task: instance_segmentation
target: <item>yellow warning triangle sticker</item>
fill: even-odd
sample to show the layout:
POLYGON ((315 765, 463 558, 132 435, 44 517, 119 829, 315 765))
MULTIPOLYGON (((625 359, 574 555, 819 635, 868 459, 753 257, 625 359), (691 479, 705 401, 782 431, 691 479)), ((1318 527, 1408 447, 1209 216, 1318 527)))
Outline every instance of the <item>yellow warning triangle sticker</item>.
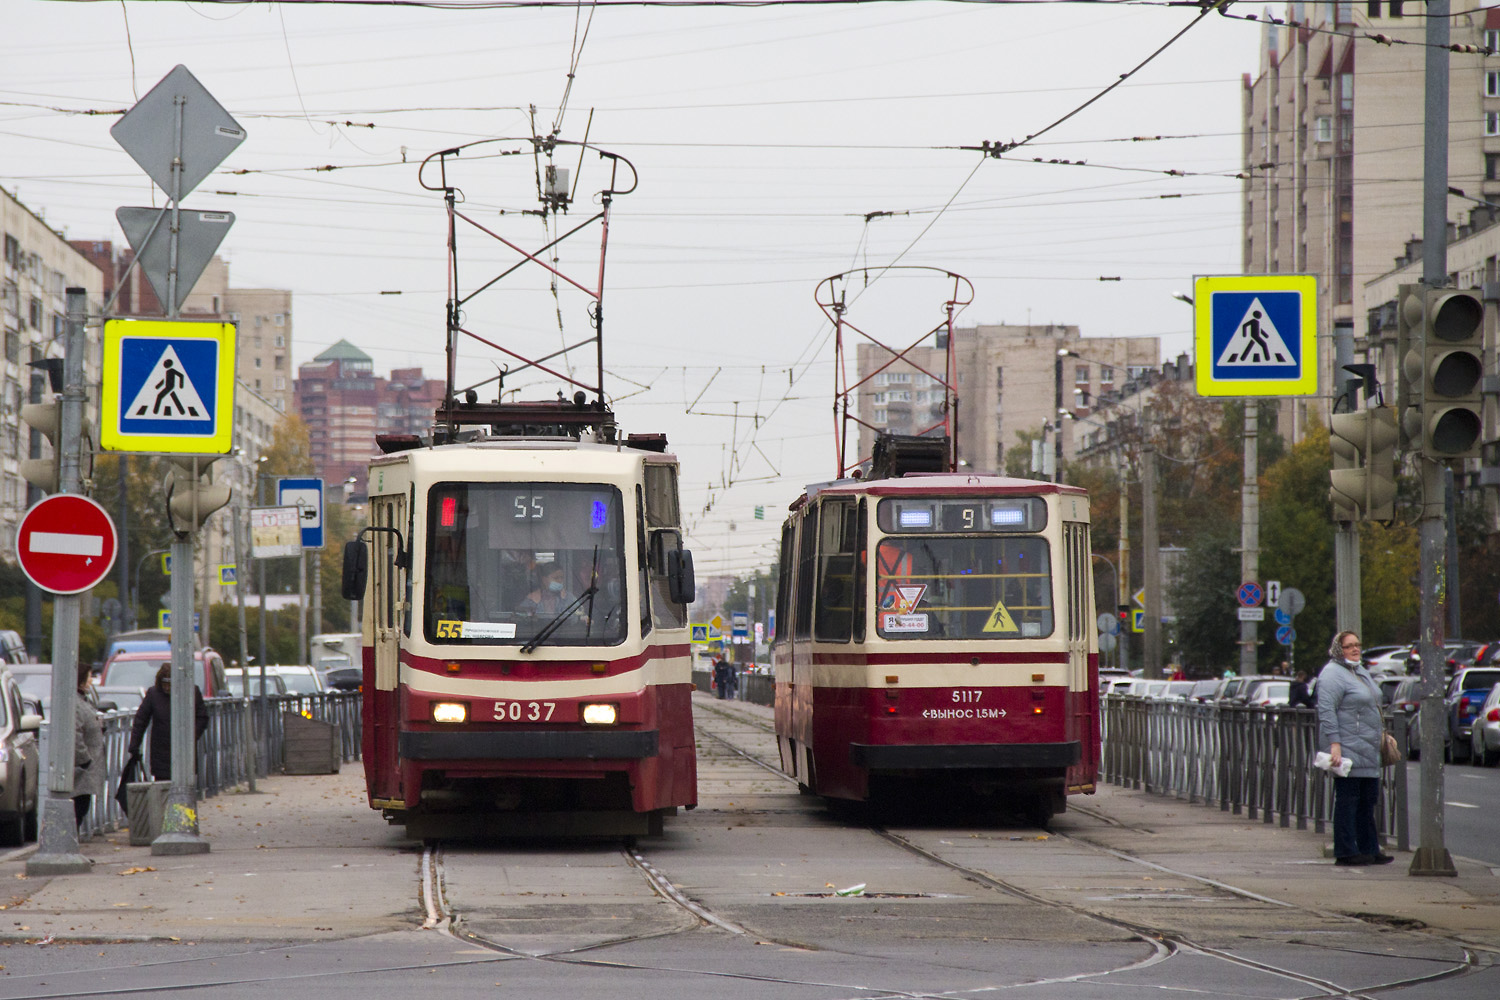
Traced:
POLYGON ((1002 602, 997 602, 982 631, 987 632, 1015 632, 1019 631, 1014 621, 1002 602))

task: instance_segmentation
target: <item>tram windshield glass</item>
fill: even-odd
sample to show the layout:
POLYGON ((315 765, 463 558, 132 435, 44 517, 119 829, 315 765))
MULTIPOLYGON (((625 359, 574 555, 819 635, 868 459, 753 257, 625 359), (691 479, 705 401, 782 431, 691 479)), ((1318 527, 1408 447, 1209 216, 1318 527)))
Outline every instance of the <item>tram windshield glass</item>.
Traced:
POLYGON ((876 546, 876 629, 885 639, 1026 639, 1047 637, 1054 630, 1048 541, 1038 536, 969 535, 960 537, 924 536, 887 536, 876 546))
POLYGON ((443 483, 430 489, 423 616, 425 636, 430 642, 465 645, 525 645, 540 640, 543 645, 613 645, 624 641, 626 629, 621 491, 605 484, 567 484, 555 483, 443 483))

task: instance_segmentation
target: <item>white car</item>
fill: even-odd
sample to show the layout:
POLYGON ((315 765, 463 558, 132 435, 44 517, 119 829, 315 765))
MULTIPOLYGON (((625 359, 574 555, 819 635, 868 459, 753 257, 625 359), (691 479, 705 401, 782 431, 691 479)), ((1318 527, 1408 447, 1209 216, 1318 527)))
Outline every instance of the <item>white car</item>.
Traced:
POLYGON ((312 666, 292 665, 267 665, 267 673, 277 675, 285 685, 286 693, 295 695, 324 693, 327 689, 320 674, 312 666))

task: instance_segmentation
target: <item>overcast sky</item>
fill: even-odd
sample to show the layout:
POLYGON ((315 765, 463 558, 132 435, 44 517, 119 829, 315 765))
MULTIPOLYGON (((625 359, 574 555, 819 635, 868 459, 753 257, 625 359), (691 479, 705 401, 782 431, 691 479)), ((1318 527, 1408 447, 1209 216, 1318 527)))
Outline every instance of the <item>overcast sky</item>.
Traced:
MULTIPOLYGON (((559 137, 590 142, 628 158, 639 173, 639 189, 614 201, 606 285, 606 385, 627 432, 666 431, 682 464, 684 510, 700 574, 769 563, 782 514, 804 485, 833 475, 833 343, 813 295, 821 279, 857 266, 926 265, 965 274, 977 291, 958 323, 1076 323, 1086 336, 1160 335, 1168 356, 1189 349, 1190 310, 1170 297, 1197 274, 1238 272, 1241 74, 1256 72, 1260 26, 1210 14, 1122 86, 1026 147, 997 160, 956 147, 1025 139, 1085 102, 1199 17, 1196 7, 908 2, 733 8, 565 9, 435 10, 346 5, 9 2, 0 17, 0 182, 70 237, 122 239, 112 216, 116 206, 161 204, 161 196, 107 132, 115 117, 76 112, 126 109, 180 62, 247 128, 248 140, 183 205, 238 213, 223 250, 235 286, 294 290, 296 365, 345 338, 373 356, 377 373, 414 364, 442 377, 446 286, 442 198, 418 185, 416 163, 431 152, 479 139, 523 137, 552 130, 576 59, 559 137)), ((564 286, 554 299, 545 272, 529 266, 473 301, 465 327, 530 357, 589 336, 585 296, 564 286)), ((537 207, 532 157, 465 156, 449 171, 475 221, 532 251, 557 234, 556 223, 517 213, 537 207)), ((908 343, 941 319, 947 284, 899 270, 851 289, 850 320, 882 338, 908 343)), ((460 235, 461 285, 468 292, 517 257, 473 229, 460 235)), ((598 156, 557 156, 578 178, 578 201, 561 228, 587 220, 605 178, 598 156)), ((560 246, 561 268, 593 286, 598 252, 597 225, 560 246)), ((504 357, 479 344, 463 346, 461 383, 492 376, 504 357)), ((514 376, 523 399, 552 397, 556 379, 514 376)), ((591 382, 592 354, 578 353, 574 365, 591 382)), ((473 153, 530 148, 505 141, 473 153)))

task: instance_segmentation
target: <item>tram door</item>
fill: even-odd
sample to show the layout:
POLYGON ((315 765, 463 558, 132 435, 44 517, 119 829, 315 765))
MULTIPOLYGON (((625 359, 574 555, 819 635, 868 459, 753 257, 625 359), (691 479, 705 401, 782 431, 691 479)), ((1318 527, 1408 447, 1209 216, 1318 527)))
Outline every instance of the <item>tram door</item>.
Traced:
POLYGON ((398 549, 397 535, 387 531, 371 533, 371 583, 370 594, 374 643, 374 691, 366 700, 366 753, 375 753, 378 767, 366 771, 379 777, 369 779, 371 796, 397 800, 401 794, 398 753, 399 723, 399 698, 397 693, 400 642, 410 610, 408 586, 409 574, 398 562, 398 550, 410 554, 412 541, 406 513, 407 499, 403 494, 372 497, 371 525, 397 529, 404 544, 398 549))
POLYGON ((1095 606, 1093 596, 1089 525, 1084 522, 1063 522, 1067 608, 1066 646, 1069 699, 1072 709, 1067 739, 1079 741, 1084 751, 1078 768, 1070 771, 1068 784, 1073 785, 1092 780, 1096 765, 1093 753, 1097 698, 1091 697, 1089 659, 1090 638, 1095 627, 1095 606))

